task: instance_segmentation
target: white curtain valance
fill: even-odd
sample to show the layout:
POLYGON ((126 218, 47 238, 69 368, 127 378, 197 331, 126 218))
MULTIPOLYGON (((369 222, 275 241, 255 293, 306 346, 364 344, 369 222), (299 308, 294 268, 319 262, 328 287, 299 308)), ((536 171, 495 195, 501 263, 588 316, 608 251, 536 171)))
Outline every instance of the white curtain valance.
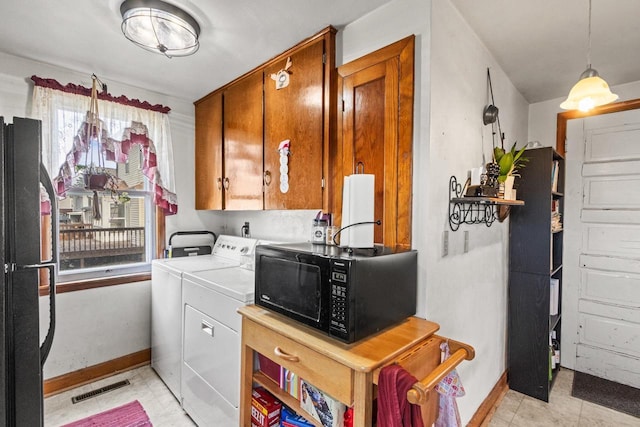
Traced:
MULTIPOLYGON (((133 144, 141 144, 145 158, 145 174, 154 187, 154 202, 165 210, 166 215, 177 213, 177 198, 175 192, 175 184, 172 147, 169 118, 167 113, 126 105, 120 102, 98 99, 100 116, 107 138, 103 139, 103 147, 108 156, 113 156, 116 161, 121 162, 126 161, 129 147, 133 144)), ((79 131, 86 119, 90 103, 90 96, 71 93, 55 88, 38 85, 35 77, 36 84, 34 88, 32 116, 42 121, 42 161, 51 176, 58 176, 58 183, 69 183, 80 153, 86 152, 87 146, 83 143, 79 131)))

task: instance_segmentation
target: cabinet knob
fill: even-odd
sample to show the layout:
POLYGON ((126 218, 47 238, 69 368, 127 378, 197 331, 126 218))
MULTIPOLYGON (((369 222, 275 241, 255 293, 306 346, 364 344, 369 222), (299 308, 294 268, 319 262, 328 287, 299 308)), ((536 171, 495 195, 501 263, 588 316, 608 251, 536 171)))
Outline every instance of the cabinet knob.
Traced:
POLYGON ((219 177, 217 179, 217 186, 218 190, 221 190, 222 188, 222 179, 223 178, 219 177))
POLYGON ((229 189, 229 179, 230 178, 226 177, 224 179, 224 189, 227 190, 229 189))
POLYGON ((277 346, 274 349, 274 354, 279 357, 288 361, 293 362, 297 362, 299 361, 299 357, 294 355, 291 355, 287 353, 282 350, 277 346))
POLYGON ((269 186, 271 182, 271 175, 270 171, 265 171, 264 174, 264 181, 265 185, 269 186))

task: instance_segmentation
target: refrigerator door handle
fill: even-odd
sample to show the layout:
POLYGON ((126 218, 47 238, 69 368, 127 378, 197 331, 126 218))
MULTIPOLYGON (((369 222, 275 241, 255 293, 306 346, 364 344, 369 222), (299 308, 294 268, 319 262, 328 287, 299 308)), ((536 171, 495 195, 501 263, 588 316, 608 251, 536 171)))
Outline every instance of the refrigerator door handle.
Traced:
POLYGON ((40 362, 42 368, 44 364, 49 354, 53 341, 56 322, 56 306, 55 302, 56 290, 56 263, 49 263, 42 266, 49 269, 49 298, 50 312, 49 327, 44 340, 40 347, 40 362))
POLYGON ((40 182, 44 187, 49 197, 51 205, 51 225, 52 237, 51 241, 52 257, 49 261, 57 265, 57 257, 58 253, 57 251, 58 219, 58 215, 56 202, 57 198, 49 175, 43 163, 40 163, 40 182))
POLYGON ((40 347, 40 360, 41 366, 43 366, 49 354, 53 341, 55 329, 56 316, 55 311, 56 305, 55 307, 56 286, 55 288, 56 267, 56 263, 44 263, 40 264, 36 264, 16 266, 12 264, 12 271, 16 270, 26 270, 47 268, 49 271, 49 290, 50 321, 48 330, 44 340, 40 347))
POLYGON ((40 182, 44 187, 49 197, 51 205, 51 231, 52 235, 51 242, 51 258, 48 263, 42 266, 49 269, 49 327, 45 338, 40 347, 41 364, 42 368, 48 356, 52 345, 55 331, 56 321, 56 305, 55 301, 57 276, 56 273, 56 268, 58 261, 58 221, 57 200, 52 181, 44 164, 40 162, 40 182))

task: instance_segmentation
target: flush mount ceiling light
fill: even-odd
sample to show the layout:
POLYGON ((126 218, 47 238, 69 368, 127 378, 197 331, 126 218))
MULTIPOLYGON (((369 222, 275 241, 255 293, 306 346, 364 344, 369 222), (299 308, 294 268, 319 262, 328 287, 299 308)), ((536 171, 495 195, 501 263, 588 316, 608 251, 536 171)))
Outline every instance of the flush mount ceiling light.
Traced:
POLYGON ((199 41, 200 27, 193 17, 178 7, 160 0, 126 0, 121 5, 120 9, 123 20, 121 28, 126 38, 144 49, 154 52, 163 54, 168 57, 192 55, 199 49, 199 41))
POLYGON ((596 70, 591 67, 591 6, 592 0, 589 0, 588 42, 587 61, 587 69, 582 73, 578 82, 574 85, 569 94, 567 99, 560 105, 561 108, 569 110, 578 109, 585 112, 590 110, 595 107, 610 103, 618 99, 618 95, 612 93, 606 81, 601 78, 596 70))

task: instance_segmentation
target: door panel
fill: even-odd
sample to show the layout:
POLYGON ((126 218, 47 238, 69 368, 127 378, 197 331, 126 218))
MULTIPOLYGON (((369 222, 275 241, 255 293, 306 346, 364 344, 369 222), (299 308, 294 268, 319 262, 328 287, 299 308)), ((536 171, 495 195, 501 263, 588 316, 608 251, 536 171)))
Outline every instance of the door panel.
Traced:
POLYGON ((562 364, 580 371, 640 388, 640 151, 637 141, 640 136, 640 111, 633 110, 576 120, 568 124, 567 177, 565 214, 565 241, 569 241, 564 254, 565 281, 569 287, 563 297, 564 343, 562 364))
POLYGON ((357 74, 345 78, 343 82, 343 95, 345 104, 344 127, 343 169, 346 176, 355 173, 375 174, 374 201, 374 220, 382 219, 383 227, 374 227, 374 242, 384 243, 383 228, 389 218, 385 218, 385 166, 386 150, 391 151, 385 142, 386 64, 382 63, 367 69, 357 74))
POLYGON ((254 209, 259 210, 263 208, 263 179, 262 175, 263 151, 262 78, 262 72, 255 72, 229 87, 224 93, 224 167, 225 175, 223 182, 225 197, 225 210, 245 210, 254 209))
POLYGON ((198 103, 196 107, 195 172, 195 197, 196 209, 219 210, 223 208, 222 201, 222 145, 223 141, 222 128, 222 93, 218 92, 198 103))
POLYGON ((599 224, 601 225, 588 224, 583 227, 583 250, 587 253, 596 255, 607 255, 625 257, 640 257, 640 226, 635 226, 599 224))
POLYGON ((600 209, 604 210, 617 209, 640 209, 640 175, 636 171, 636 175, 618 176, 584 177, 584 209, 600 209))
POLYGON ((333 206, 334 212, 340 212, 342 207, 341 189, 344 176, 362 172, 375 175, 375 220, 382 220, 382 227, 374 227, 374 241, 391 247, 410 248, 411 244, 413 93, 413 74, 414 38, 411 36, 343 65, 338 68, 343 104, 343 114, 339 120, 342 126, 339 135, 338 153, 341 153, 342 167, 333 177, 336 190, 333 206))
POLYGON ((636 143, 640 138, 640 125, 631 126, 614 126, 598 129, 591 132, 591 137, 586 141, 585 162, 590 162, 620 160, 628 160, 634 157, 640 157, 640 145, 636 143))
POLYGON ((265 150, 264 154, 265 174, 265 209, 322 209, 323 199, 323 190, 322 183, 323 175, 324 109, 324 64, 323 60, 324 46, 324 38, 290 56, 289 85, 280 89, 276 89, 276 82, 270 78, 285 67, 286 61, 278 62, 265 69, 265 150), (290 140, 290 153, 287 166, 287 177, 282 179, 279 146, 282 140, 290 140), (288 183, 287 191, 283 192, 280 185, 283 179, 288 183))

